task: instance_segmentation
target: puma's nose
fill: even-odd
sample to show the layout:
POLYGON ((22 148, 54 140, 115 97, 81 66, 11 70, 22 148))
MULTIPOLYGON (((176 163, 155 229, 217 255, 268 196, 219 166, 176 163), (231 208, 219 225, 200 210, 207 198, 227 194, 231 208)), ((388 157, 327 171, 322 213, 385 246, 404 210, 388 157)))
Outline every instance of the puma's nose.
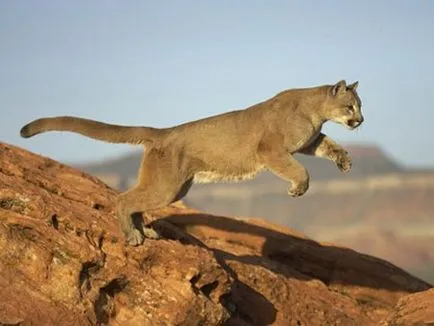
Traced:
POLYGON ((351 126, 355 128, 359 126, 361 123, 362 122, 358 120, 354 120, 353 119, 352 124, 351 126))
POLYGON ((348 125, 352 128, 357 128, 363 121, 363 119, 359 119, 361 120, 350 120, 348 121, 348 125))
POLYGON ((358 127, 359 125, 363 123, 364 119, 363 115, 362 117, 361 115, 360 118, 356 120, 353 120, 353 127, 358 127))

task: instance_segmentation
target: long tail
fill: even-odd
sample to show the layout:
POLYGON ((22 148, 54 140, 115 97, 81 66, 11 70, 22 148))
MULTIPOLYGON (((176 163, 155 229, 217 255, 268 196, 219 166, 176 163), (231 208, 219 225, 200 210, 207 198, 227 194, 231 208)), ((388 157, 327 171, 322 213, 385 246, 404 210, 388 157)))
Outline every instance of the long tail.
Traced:
POLYGON ((42 118, 33 121, 24 126, 20 131, 20 135, 24 138, 28 138, 48 131, 67 131, 77 133, 87 137, 107 142, 114 143, 143 144, 154 141, 157 137, 163 133, 163 129, 159 129, 148 127, 122 126, 109 124, 88 119, 66 116, 61 116, 59 117, 42 118))

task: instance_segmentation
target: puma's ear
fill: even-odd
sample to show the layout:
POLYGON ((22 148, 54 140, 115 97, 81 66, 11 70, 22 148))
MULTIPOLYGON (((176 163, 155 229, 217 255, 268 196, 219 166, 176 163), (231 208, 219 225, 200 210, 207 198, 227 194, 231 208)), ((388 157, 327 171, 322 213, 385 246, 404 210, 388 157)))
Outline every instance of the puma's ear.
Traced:
POLYGON ((336 84, 332 86, 331 91, 332 96, 336 96, 338 93, 345 92, 347 88, 346 81, 344 80, 340 80, 340 81, 336 83, 336 84))
POLYGON ((359 83, 360 82, 356 81, 355 82, 349 85, 348 84, 348 88, 354 91, 357 89, 359 83))

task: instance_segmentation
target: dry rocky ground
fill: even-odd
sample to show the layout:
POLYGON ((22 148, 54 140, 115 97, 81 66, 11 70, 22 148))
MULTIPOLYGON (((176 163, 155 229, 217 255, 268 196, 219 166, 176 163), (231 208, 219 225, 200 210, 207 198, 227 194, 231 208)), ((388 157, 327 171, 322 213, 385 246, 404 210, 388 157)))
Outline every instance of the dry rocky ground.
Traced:
POLYGON ((279 325, 434 325, 434 290, 431 285, 416 278, 386 261, 329 243, 318 243, 293 230, 258 219, 232 218, 205 214, 177 203, 163 210, 154 212, 145 218, 164 236, 159 240, 147 240, 142 247, 126 247, 117 227, 114 212, 114 200, 116 192, 97 179, 64 165, 7 144, 0 145, 0 325, 279 325))

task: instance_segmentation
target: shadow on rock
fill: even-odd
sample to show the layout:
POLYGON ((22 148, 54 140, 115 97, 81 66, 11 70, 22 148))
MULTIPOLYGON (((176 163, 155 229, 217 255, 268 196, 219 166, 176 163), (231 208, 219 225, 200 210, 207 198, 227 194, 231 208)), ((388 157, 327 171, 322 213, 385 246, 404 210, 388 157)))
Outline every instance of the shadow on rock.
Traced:
POLYGON ((226 238, 227 242, 238 243, 242 246, 251 248, 254 252, 249 255, 242 255, 233 251, 218 250, 219 255, 224 259, 237 260, 244 263, 264 266, 288 277, 303 279, 317 279, 329 286, 333 284, 350 285, 398 292, 402 291, 409 292, 423 291, 431 287, 428 283, 419 280, 403 270, 384 260, 346 248, 330 245, 324 245, 312 240, 253 224, 255 219, 249 219, 248 223, 244 221, 225 217, 198 213, 186 214, 172 215, 153 222, 154 228, 163 229, 163 235, 167 229, 162 223, 169 222, 184 230, 197 239, 196 244, 206 246, 216 250, 212 243, 214 238, 226 238), (200 228, 206 228, 206 232, 200 228), (257 240, 262 237, 263 241, 257 240))

